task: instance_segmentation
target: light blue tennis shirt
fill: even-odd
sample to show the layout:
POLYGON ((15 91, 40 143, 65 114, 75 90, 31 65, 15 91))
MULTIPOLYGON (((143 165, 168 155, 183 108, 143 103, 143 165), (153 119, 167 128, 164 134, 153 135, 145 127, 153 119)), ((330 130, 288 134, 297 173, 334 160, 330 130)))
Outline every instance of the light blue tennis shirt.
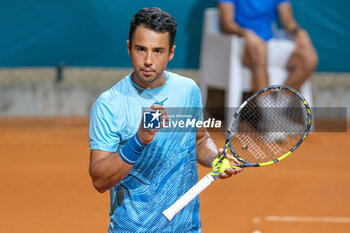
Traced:
POLYGON ((217 0, 217 2, 229 2, 234 4, 234 12, 235 20, 242 28, 250 29, 266 41, 267 41, 273 37, 272 25, 276 20, 277 6, 284 2, 290 2, 290 0, 217 0))
MULTIPOLYGON (((148 144, 127 177, 119 184, 110 189, 110 219, 109 232, 174 232, 179 233, 184 232, 201 232, 201 226, 199 212, 199 201, 198 197, 177 214, 170 223, 161 213, 169 207, 198 181, 196 157, 196 131, 195 131, 158 132, 152 142, 148 144)), ((90 149, 95 149, 112 152, 117 152, 138 130, 142 117, 142 111, 144 107, 148 108, 155 103, 161 103, 166 107, 191 107, 202 108, 199 88, 193 80, 178 75, 170 72, 165 72, 167 80, 163 86, 153 89, 144 89, 134 83, 129 74, 114 86, 99 96, 92 108, 90 118, 90 149)))

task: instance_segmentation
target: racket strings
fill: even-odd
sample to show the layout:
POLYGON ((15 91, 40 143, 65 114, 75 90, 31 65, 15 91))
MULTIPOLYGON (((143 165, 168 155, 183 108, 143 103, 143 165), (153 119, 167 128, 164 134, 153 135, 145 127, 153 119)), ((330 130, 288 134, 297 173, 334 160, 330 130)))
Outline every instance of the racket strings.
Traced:
POLYGON ((303 136, 308 124, 308 117, 305 106, 301 99, 293 92, 286 89, 276 89, 278 88, 263 92, 250 101, 242 108, 231 129, 235 130, 231 133, 230 141, 237 154, 244 160, 251 163, 262 163, 274 160, 286 153, 294 147, 303 136))
MULTIPOLYGON (((258 161, 263 160, 267 157, 271 157, 268 154, 264 153, 264 152, 253 140, 250 135, 245 134, 240 135, 240 137, 237 137, 237 134, 236 136, 241 143, 247 147, 246 149, 248 149, 251 155, 251 159, 260 160, 258 161)), ((243 147, 242 149, 244 149, 243 147)))

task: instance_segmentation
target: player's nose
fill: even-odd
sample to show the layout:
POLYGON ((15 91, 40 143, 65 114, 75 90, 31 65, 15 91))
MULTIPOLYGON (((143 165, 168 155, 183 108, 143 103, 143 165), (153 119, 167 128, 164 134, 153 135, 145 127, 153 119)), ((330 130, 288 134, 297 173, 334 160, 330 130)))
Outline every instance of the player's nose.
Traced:
POLYGON ((152 54, 151 53, 147 53, 144 58, 144 65, 147 66, 151 66, 153 64, 152 59, 153 61, 152 56, 152 54))

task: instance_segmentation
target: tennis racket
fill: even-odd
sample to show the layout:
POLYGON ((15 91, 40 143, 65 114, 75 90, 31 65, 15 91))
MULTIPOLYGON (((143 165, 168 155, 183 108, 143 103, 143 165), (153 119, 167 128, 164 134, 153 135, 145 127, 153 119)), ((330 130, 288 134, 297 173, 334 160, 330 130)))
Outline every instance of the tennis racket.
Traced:
POLYGON ((222 155, 213 164, 213 169, 179 199, 162 213, 170 222, 174 216, 215 180, 224 171, 231 166, 224 162, 228 149, 240 163, 231 167, 233 168, 244 167, 261 167, 274 164, 290 155, 304 141, 310 130, 312 117, 310 108, 304 97, 294 89, 280 85, 275 85, 263 89, 254 94, 241 105, 234 114, 230 124, 227 130, 226 141, 222 155))

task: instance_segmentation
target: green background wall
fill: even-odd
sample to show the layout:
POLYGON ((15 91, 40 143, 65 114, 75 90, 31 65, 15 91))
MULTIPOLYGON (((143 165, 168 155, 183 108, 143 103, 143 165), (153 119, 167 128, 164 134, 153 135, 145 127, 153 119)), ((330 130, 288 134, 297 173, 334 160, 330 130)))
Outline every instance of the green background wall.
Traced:
MULTIPOLYGON (((131 66, 126 47, 128 36, 129 23, 133 15, 140 9, 144 7, 156 6, 162 8, 173 16, 178 23, 178 32, 176 40, 176 50, 174 60, 169 64, 169 68, 198 68, 199 62, 203 12, 205 8, 216 6, 215 0, 178 0, 174 1, 154 0, 69 0, 21 0, 17 1, 9 0, 1 0, 0 5, 0 67, 45 66, 55 66, 63 62, 68 66, 127 67, 131 66)), ((309 31, 320 57, 318 71, 350 72, 350 63, 346 56, 350 53, 350 14, 346 14, 350 7, 350 0, 293 0, 293 7, 298 22, 309 31)))

